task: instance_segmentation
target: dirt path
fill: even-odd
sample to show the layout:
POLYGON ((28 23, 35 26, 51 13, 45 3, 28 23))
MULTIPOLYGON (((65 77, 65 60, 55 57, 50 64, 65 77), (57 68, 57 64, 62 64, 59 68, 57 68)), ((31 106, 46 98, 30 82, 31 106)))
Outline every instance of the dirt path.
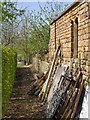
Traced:
POLYGON ((14 86, 13 91, 11 98, 11 99, 8 110, 5 116, 4 120, 7 120, 8 118, 13 120, 22 118, 23 120, 25 119, 29 119, 31 120, 31 118, 36 119, 46 118, 45 107, 41 102, 38 97, 33 95, 29 96, 28 96, 27 92, 30 90, 30 86, 34 80, 33 75, 32 77, 32 73, 30 69, 31 68, 18 68, 16 74, 16 78, 14 86))

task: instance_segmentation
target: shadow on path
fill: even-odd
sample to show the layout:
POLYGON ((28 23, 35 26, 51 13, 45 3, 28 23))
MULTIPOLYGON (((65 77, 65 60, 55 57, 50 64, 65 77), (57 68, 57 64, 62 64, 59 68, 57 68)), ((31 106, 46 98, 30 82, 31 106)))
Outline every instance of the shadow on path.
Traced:
POLYGON ((35 95, 28 96, 27 92, 30 90, 30 85, 31 87, 32 82, 34 82, 33 74, 31 70, 29 69, 31 68, 17 68, 16 75, 15 83, 14 84, 13 91, 12 93, 10 102, 8 110, 5 116, 4 120, 10 119, 14 120, 22 118, 23 120, 28 119, 32 120, 31 119, 33 118, 33 120, 36 119, 40 119, 44 118, 45 120, 46 116, 45 109, 45 105, 43 105, 43 103, 39 100, 38 96, 33 96, 35 95))

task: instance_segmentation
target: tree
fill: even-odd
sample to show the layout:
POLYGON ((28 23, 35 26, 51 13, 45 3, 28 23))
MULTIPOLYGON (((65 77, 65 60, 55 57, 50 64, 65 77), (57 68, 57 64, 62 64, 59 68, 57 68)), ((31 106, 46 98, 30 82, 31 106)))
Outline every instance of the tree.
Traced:
POLYGON ((1 3, 2 13, 2 22, 1 20, 2 26, 2 44, 8 45, 16 48, 17 52, 22 53, 24 57, 24 58, 28 63, 30 54, 34 54, 38 53, 42 55, 48 52, 48 46, 50 38, 50 22, 57 17, 64 8, 65 4, 56 2, 46 2, 45 6, 43 8, 40 3, 38 3, 40 8, 40 10, 38 11, 33 10, 25 12, 27 10, 25 9, 21 9, 23 10, 17 9, 17 3, 6 2, 2 2, 4 3, 1 3))
POLYGON ((40 8, 40 11, 37 12, 33 10, 29 12, 29 19, 31 24, 30 27, 32 27, 31 38, 31 40, 30 40, 33 47, 33 52, 36 52, 42 54, 42 53, 46 53, 47 50, 48 52, 48 46, 50 38, 50 22, 57 17, 60 13, 61 12, 66 8, 67 4, 60 3, 56 2, 46 2, 45 6, 43 7, 39 4, 41 3, 38 3, 40 8))
POLYGON ((0 2, 0 4, 2 12, 2 19, 0 20, 2 27, 2 44, 13 46, 15 42, 14 42, 16 35, 17 37, 16 29, 17 29, 20 22, 20 18, 19 20, 18 17, 20 17, 24 14, 25 10, 26 9, 19 10, 21 9, 17 9, 17 3, 13 2, 8 2, 4 1, 6 2, 0 2), (18 19, 18 21, 16 20, 18 19))
POLYGON ((50 24, 51 20, 55 19, 55 17, 57 17, 63 9, 62 3, 58 4, 59 3, 53 2, 54 3, 47 2, 44 8, 39 4, 41 3, 38 3, 40 8, 40 11, 38 11, 32 10, 27 12, 27 13, 23 14, 22 18, 22 22, 20 33, 18 40, 18 45, 17 45, 20 51, 22 51, 22 52, 24 56, 24 58, 27 62, 28 64, 30 54, 34 54, 38 53, 42 55, 48 52, 48 46, 50 38, 50 24))
POLYGON ((29 60, 30 52, 30 43, 31 35, 30 24, 28 19, 28 15, 24 14, 22 17, 22 21, 21 28, 19 31, 20 33, 18 38, 17 43, 18 52, 21 52, 23 54, 24 58, 28 64, 29 60))

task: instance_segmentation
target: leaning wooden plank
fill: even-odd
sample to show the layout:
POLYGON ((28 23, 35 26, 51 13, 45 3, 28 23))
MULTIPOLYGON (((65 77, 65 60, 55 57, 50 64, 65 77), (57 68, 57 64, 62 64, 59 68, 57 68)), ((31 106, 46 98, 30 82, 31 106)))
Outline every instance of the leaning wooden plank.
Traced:
POLYGON ((57 110, 57 111, 56 115, 58 116, 59 120, 67 107, 73 92, 72 91, 72 86, 74 81, 72 79, 69 87, 68 85, 68 88, 66 94, 64 94, 64 101, 62 101, 57 110))
MULTIPOLYGON (((66 114, 71 107, 72 106, 72 101, 74 101, 75 98, 75 95, 72 92, 73 96, 71 95, 71 97, 70 97, 70 103, 69 102, 67 107, 61 118, 63 119, 63 118, 65 118, 65 116, 66 114), (74 96, 74 97, 73 96, 74 96)), ((76 88, 78 86, 79 82, 82 77, 82 74, 81 71, 78 71, 77 78, 76 78, 76 81, 73 88, 73 92, 77 90, 77 88, 76 88)))
POLYGON ((64 118, 66 119, 70 119, 71 113, 72 115, 72 109, 70 109, 66 117, 64 118))
POLYGON ((37 87, 36 85, 36 89, 38 89, 42 88, 44 82, 42 81, 37 87))
POLYGON ((76 88, 71 98, 68 106, 65 110, 61 118, 61 120, 63 120, 63 119, 67 117, 65 116, 67 113, 71 108, 73 104, 73 102, 75 99, 77 95, 78 89, 76 88))
POLYGON ((79 83, 82 77, 82 72, 80 70, 77 75, 76 82, 74 86, 74 88, 78 87, 78 83, 79 83))
POLYGON ((48 70, 47 73, 42 76, 41 78, 37 79, 34 83, 35 86, 38 86, 42 81, 46 82, 45 81, 48 75, 48 70))
MULTIPOLYGON (((80 78, 82 75, 80 71, 78 71, 77 74, 77 79, 76 77, 74 81, 72 75, 71 77, 72 81, 69 88, 68 87, 68 91, 67 94, 64 94, 65 98, 66 96, 66 101, 64 98, 64 102, 61 102, 59 107, 58 107, 57 111, 59 111, 59 113, 55 112, 57 113, 55 113, 57 117, 58 115, 59 120, 61 118, 63 113, 64 113, 65 109, 67 109, 67 108, 69 104, 69 102, 72 96, 73 92, 71 91, 75 91, 76 87, 77 87, 80 80, 80 78), (70 91, 70 95, 69 93, 70 96, 67 96, 70 91), (64 104, 63 105, 63 103, 64 103, 64 104)), ((66 77, 69 79, 67 75, 66 77)), ((72 113, 70 111, 70 113, 68 115, 72 113)))
MULTIPOLYGON (((53 92, 51 92, 52 94, 55 93, 55 91, 59 86, 57 86, 61 84, 61 79, 63 76, 66 77, 63 75, 67 74, 65 73, 69 68, 68 64, 65 64, 62 68, 61 66, 59 70, 56 70, 56 72, 54 76, 53 80, 50 81, 49 85, 47 85, 47 89, 45 93, 45 97, 44 101, 47 100, 49 94, 50 97, 49 93, 51 88, 54 89, 53 86, 53 81, 54 83, 55 90, 53 92), (55 83, 54 81, 55 79, 55 83), (61 70, 60 71, 60 69, 61 69, 61 70), (56 86, 56 87, 55 88, 55 86, 56 86)), ((52 97, 54 95, 50 96, 52 97)), ((60 66, 60 65, 59 64, 59 66, 60 66)), ((57 67, 57 69, 58 69, 58 68, 57 67)))
POLYGON ((52 86, 48 95, 47 103, 48 101, 49 103, 49 101, 53 96, 53 95, 55 92, 58 86, 58 84, 62 75, 62 74, 64 71, 64 67, 58 66, 55 76, 55 78, 54 78, 52 86))
POLYGON ((63 99, 63 95, 66 93, 68 86, 69 88, 70 83, 71 82, 67 80, 63 77, 62 76, 61 80, 60 84, 59 82, 60 86, 58 84, 58 87, 53 96, 49 101, 47 107, 47 117, 51 119, 52 117, 53 119, 53 115, 54 116, 59 105, 63 99), (65 83, 66 83, 66 84, 65 85, 65 83), (64 87, 63 88, 63 86, 64 86, 64 87))
POLYGON ((47 86, 47 89, 44 94, 44 103, 46 101, 51 87, 53 83, 53 81, 55 77, 56 72, 58 65, 58 55, 53 69, 52 74, 47 86))
POLYGON ((72 118, 76 117, 75 116, 75 115, 78 105, 80 98, 80 97, 82 93, 82 91, 84 87, 84 80, 82 78, 82 80, 78 94, 76 99, 76 103, 75 103, 71 117, 72 118))
POLYGON ((56 68, 57 70, 58 57, 58 52, 57 55, 53 68, 52 73, 48 82, 45 93, 44 93, 42 98, 44 102, 47 100, 48 94, 52 84, 54 76, 55 76, 56 68))
MULTIPOLYGON (((80 81, 81 77, 82 79, 82 75, 81 71, 78 71, 77 77, 76 80, 75 78, 76 82, 74 80, 75 83, 73 87, 73 92, 75 91, 76 87, 78 87, 78 85, 80 81)), ((73 93, 69 96, 69 98, 63 107, 62 111, 63 111, 65 110, 66 112, 64 112, 63 116, 62 116, 63 118, 68 110, 67 111, 68 107, 69 109, 71 108, 67 106, 69 106, 70 102, 69 104, 69 100, 73 97, 72 96, 73 93), (67 108, 66 107, 66 111, 65 108, 66 106, 67 108), (64 110, 63 110, 63 109, 64 109, 64 110)), ((69 113, 67 116, 71 115, 70 114, 72 112, 69 112, 69 113)))
POLYGON ((47 80, 45 82, 41 91, 39 95, 39 97, 43 97, 42 96, 45 92, 47 87, 48 81, 49 81, 52 74, 52 73, 54 66, 58 53, 58 52, 60 49, 60 44, 56 50, 54 58, 52 63, 50 69, 47 80))

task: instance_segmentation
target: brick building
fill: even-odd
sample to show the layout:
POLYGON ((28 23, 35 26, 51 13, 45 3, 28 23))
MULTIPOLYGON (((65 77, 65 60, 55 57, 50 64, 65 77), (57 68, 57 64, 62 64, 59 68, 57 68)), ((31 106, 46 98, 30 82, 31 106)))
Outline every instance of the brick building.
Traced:
POLYGON ((80 56, 81 61, 81 65, 83 69, 83 74, 84 72, 85 76, 90 76, 90 1, 86 2, 82 1, 84 2, 75 2, 63 12, 61 13, 59 17, 52 21, 50 27, 50 36, 49 53, 49 59, 52 60, 55 50, 57 47, 60 40, 61 45, 61 49, 63 58, 63 62, 71 61, 69 60, 72 58, 79 58, 80 56))

